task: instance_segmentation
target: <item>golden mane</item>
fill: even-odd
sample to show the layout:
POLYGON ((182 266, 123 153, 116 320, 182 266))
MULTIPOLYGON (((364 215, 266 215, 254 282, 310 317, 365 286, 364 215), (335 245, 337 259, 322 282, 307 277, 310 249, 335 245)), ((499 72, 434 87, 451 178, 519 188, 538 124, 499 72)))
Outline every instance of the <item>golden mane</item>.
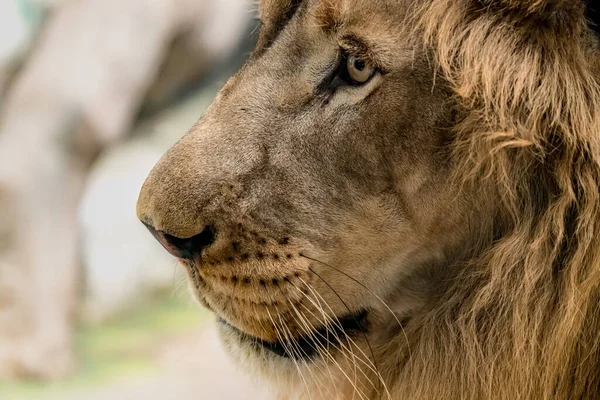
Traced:
POLYGON ((488 224, 490 235, 476 245, 485 249, 464 268, 446 297, 412 332, 411 356, 388 368, 400 378, 398 392, 409 398, 439 399, 448 398, 564 399, 596 398, 600 390, 600 76, 598 45, 585 21, 583 1, 519 0, 432 0, 423 7, 418 25, 434 53, 440 71, 453 89, 462 108, 455 151, 462 163, 457 178, 464 184, 476 183, 490 204, 500 204, 500 212, 481 224, 488 224))

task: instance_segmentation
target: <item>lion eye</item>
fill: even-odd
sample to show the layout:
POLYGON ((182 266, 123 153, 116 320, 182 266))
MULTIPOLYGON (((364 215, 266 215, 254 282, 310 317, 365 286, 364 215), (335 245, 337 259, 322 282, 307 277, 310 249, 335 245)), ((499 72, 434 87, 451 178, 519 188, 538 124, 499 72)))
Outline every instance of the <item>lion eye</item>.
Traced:
POLYGON ((368 62, 364 60, 353 55, 349 55, 347 59, 346 64, 346 68, 349 76, 354 83, 358 84, 362 84, 367 82, 374 74, 376 70, 375 67, 368 62))
POLYGON ((369 61, 359 57, 342 51, 336 64, 336 68, 329 73, 318 87, 326 88, 330 91, 335 91, 337 88, 347 86, 361 86, 372 80, 370 79, 380 72, 378 68, 369 61))

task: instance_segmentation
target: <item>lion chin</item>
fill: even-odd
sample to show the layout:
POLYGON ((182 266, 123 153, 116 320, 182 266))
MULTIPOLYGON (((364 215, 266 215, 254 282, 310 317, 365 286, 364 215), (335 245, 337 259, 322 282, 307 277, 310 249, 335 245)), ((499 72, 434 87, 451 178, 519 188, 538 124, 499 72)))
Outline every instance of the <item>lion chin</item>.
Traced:
POLYGON ((153 235, 186 268, 193 296, 216 314, 223 346, 250 373, 272 383, 282 399, 595 399, 600 391, 600 48, 584 1, 522 0, 262 0, 259 5, 261 28, 256 48, 243 68, 227 82, 205 115, 154 167, 140 193, 136 213, 153 235))

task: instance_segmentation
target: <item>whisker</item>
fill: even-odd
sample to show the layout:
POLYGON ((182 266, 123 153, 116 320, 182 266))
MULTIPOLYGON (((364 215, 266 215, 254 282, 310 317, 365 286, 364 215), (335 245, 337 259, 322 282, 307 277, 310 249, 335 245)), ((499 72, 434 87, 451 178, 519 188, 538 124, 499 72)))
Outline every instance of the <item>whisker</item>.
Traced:
MULTIPOLYGON (((295 351, 291 355, 297 355, 299 360, 303 360, 302 353, 306 357, 308 357, 305 350, 301 348, 294 338, 290 330, 281 318, 281 314, 278 307, 274 306, 282 328, 287 339, 287 344, 289 349, 293 349, 295 351)), ((320 380, 316 378, 315 374, 311 371, 311 368, 306 368, 311 375, 312 379, 316 383, 322 398, 323 397, 322 388, 321 389, 322 384, 320 380)), ((273 304, 275 304, 273 300, 267 290, 267 295, 271 300, 273 304)), ((292 306, 292 301, 288 303, 292 306)), ((307 364, 304 362, 305 366, 307 364)), ((283 340, 282 343, 283 346, 283 340)))
MULTIPOLYGON (((345 354, 345 351, 351 352, 354 357, 355 355, 351 349, 353 344, 361 353, 361 354, 367 358, 368 362, 367 362, 360 357, 355 358, 364 364, 368 368, 373 372, 377 373, 368 357, 353 340, 346 334, 345 337, 348 347, 347 347, 339 337, 336 332, 332 332, 335 336, 338 341, 340 347, 332 343, 331 344, 335 349, 339 351, 343 354, 345 354)), ((334 316, 335 321, 328 316, 326 318, 330 318, 323 323, 328 326, 332 324, 337 326, 341 330, 343 330, 339 322, 338 318, 334 316)), ((304 310, 316 319, 319 319, 310 309, 303 304, 299 305, 304 308, 304 310)), ((323 313, 321 306, 316 304, 310 297, 303 293, 304 296, 318 309, 323 313)), ((330 341, 328 337, 324 336, 320 331, 316 330, 315 333, 325 340, 330 341)))
MULTIPOLYGON (((353 392, 353 399, 356 394, 364 394, 358 387, 356 383, 357 374, 357 370, 361 372, 365 379, 371 383, 372 387, 374 387, 374 383, 369 378, 362 369, 358 368, 356 361, 357 357, 352 350, 350 342, 348 342, 348 347, 344 346, 342 339, 338 336, 336 332, 332 332, 335 336, 341 348, 332 343, 329 339, 316 329, 311 322, 307 320, 309 325, 313 328, 309 333, 314 333, 326 340, 326 342, 341 353, 345 358, 353 363, 354 367, 355 379, 351 380, 331 353, 320 343, 315 343, 319 348, 324 350, 324 355, 335 364, 343 375, 351 384, 355 390, 356 393, 353 392), (352 358, 348 355, 350 354, 352 358)), ((314 305, 326 318, 325 325, 330 327, 330 323, 335 321, 327 320, 329 317, 324 312, 323 307, 314 305)), ((309 309, 305 305, 301 304, 300 305, 318 321, 318 317, 309 309)), ((294 305, 295 311, 301 319, 306 320, 306 319, 294 305)), ((362 358, 358 357, 359 360, 375 373, 376 373, 362 358)), ((312 299, 299 289, 293 285, 307 299, 312 302, 312 299)), ((344 335, 346 339, 350 339, 352 341, 347 335, 344 335)))
MULTIPOLYGON (((358 388, 357 381, 357 371, 356 356, 350 347, 346 347, 338 336, 337 333, 333 332, 341 348, 330 342, 329 338, 325 336, 317 330, 314 330, 316 334, 325 339, 327 343, 337 350, 348 360, 354 365, 354 379, 351 379, 346 373, 342 367, 335 359, 327 349, 323 348, 327 357, 340 371, 352 386, 354 390, 352 398, 353 400, 357 393, 362 399, 364 393, 358 388)), ((307 307, 301 304, 304 308, 306 310, 317 319, 316 315, 310 311, 307 307)), ((324 323, 326 327, 330 325, 331 320, 326 320, 324 323)), ((366 379, 370 381, 369 379, 362 369, 359 369, 366 379)), ((324 314, 324 310, 320 307, 315 306, 324 314)), ((312 300, 305 294, 304 294, 307 299, 312 300)), ((349 336, 344 335, 347 340, 349 336)), ((351 346, 349 342, 347 346, 351 346)), ((330 332, 327 329, 326 332, 330 332)))
MULTIPOLYGON (((266 309, 267 313, 273 325, 274 330, 277 337, 284 349, 288 352, 285 341, 281 335, 279 329, 267 307, 266 309)), ((306 392, 312 400, 312 394, 307 383, 303 373, 301 369, 292 356, 291 359, 295 366, 306 389, 306 392)), ((290 354, 294 354, 291 351, 290 354)))
MULTIPOLYGON (((335 346, 334 347, 347 357, 349 357, 344 350, 346 350, 352 358, 351 362, 352 362, 356 372, 357 365, 356 360, 360 361, 362 364, 375 374, 378 379, 382 380, 383 378, 371 360, 349 335, 344 335, 348 346, 347 348, 335 333, 342 350, 335 346), (355 352, 351 349, 354 347, 366 358, 357 357, 355 352)), ((327 326, 330 322, 337 326, 342 331, 344 330, 338 318, 325 299, 317 292, 315 292, 309 285, 309 289, 315 296, 315 300, 319 301, 319 305, 315 304, 311 298, 302 292, 307 299, 327 318, 330 318, 329 321, 324 321, 327 326), (335 320, 328 316, 327 316, 322 307, 318 298, 321 298, 329 309, 335 319, 335 320)), ((372 386, 377 392, 379 395, 380 391, 376 388, 374 383, 360 367, 358 369, 364 377, 372 386)), ((301 304, 309 314, 318 319, 307 307, 301 304)), ((302 280, 304 284, 308 286, 308 284, 302 280)))
MULTIPOLYGON (((283 340, 287 342, 287 348, 291 350, 291 358, 293 359, 297 357, 297 362, 302 363, 306 366, 306 362, 302 361, 303 360, 302 353, 306 356, 306 352, 300 347, 294 339, 294 337, 289 329, 285 323, 282 318, 276 306, 277 315, 279 319, 281 324, 281 328, 285 337, 283 340)), ((322 383, 317 379, 314 374, 310 368, 306 368, 310 374, 313 379, 310 383, 315 383, 317 387, 322 399, 323 395, 321 387, 322 383)), ((311 397, 312 399, 312 393, 310 393, 310 389, 307 389, 311 397)))
POLYGON ((287 333, 287 337, 290 337, 289 342, 290 346, 293 346, 296 350, 295 354, 297 354, 301 363, 303 363, 310 374, 319 391, 321 398, 324 398, 322 389, 325 387, 320 379, 317 378, 315 374, 309 366, 308 368, 308 363, 303 359, 302 354, 307 358, 309 358, 305 350, 301 348, 301 346, 295 341, 293 336, 288 326, 282 323, 282 326, 287 333))
MULTIPOLYGON (((323 318, 323 323, 326 328, 332 323, 337 326, 340 331, 344 331, 343 327, 338 318, 333 311, 329 308, 333 315, 335 321, 329 316, 321 305, 319 300, 316 296, 316 294, 312 288, 301 278, 299 278, 306 287, 315 295, 315 300, 320 304, 317 304, 305 293, 300 289, 294 285, 292 285, 295 289, 299 291, 304 297, 310 301, 321 314, 323 318)), ((329 336, 330 333, 334 334, 338 342, 343 345, 340 338, 335 331, 331 332, 328 328, 325 332, 327 336, 323 338, 329 343, 331 343, 329 336)), ((311 312, 311 314, 315 319, 319 319, 315 314, 311 312)), ((320 334, 322 337, 324 335, 320 334)))
MULTIPOLYGON (((300 279, 302 282, 311 292, 319 304, 317 305, 313 302, 311 298, 299 289, 302 294, 320 311, 324 318, 324 323, 325 327, 329 326, 331 322, 338 327, 341 332, 344 333, 344 337, 348 345, 347 350, 348 355, 345 350, 346 348, 336 332, 332 332, 335 336, 339 344, 344 349, 340 351, 348 360, 353 365, 353 369, 355 380, 357 379, 357 369, 360 370, 364 377, 374 386, 372 382, 361 368, 358 367, 356 354, 352 349, 352 343, 360 351, 365 358, 370 361, 368 357, 349 335, 345 334, 344 329, 336 314, 329 305, 327 301, 306 282, 301 277, 300 279), (319 298, 324 302, 333 316, 333 318, 329 317, 321 305, 319 298)), ((361 357, 357 358, 377 375, 379 372, 371 368, 367 365, 361 357)), ((329 329, 327 329, 325 333, 329 334, 329 329)), ((327 337, 327 340, 329 344, 329 338, 327 337)))
MULTIPOLYGON (((366 368, 372 372, 378 377, 381 375, 374 369, 370 360, 358 346, 357 344, 351 340, 354 347, 358 348, 361 353, 366 357, 368 361, 366 361, 361 357, 357 357, 355 353, 350 349, 346 346, 342 344, 342 347, 340 348, 334 345, 332 346, 341 353, 345 358, 352 362, 360 361, 366 368), (351 361, 349 357, 352 357, 351 361)), ((358 368, 363 377, 374 387, 376 387, 374 383, 362 369, 363 368, 358 368)), ((305 305, 301 305, 306 311, 312 314, 309 309, 305 305)), ((325 337, 321 334, 317 333, 323 338, 325 337)), ((357 363, 353 365, 357 368, 357 363)))
MULTIPOLYGON (((324 282, 336 296, 348 311, 351 315, 352 312, 348 305, 331 285, 322 277, 311 268, 309 266, 309 270, 324 282)), ((375 356, 371 345, 368 339, 366 334, 362 331, 362 336, 363 336, 371 354, 373 359, 373 362, 378 372, 379 370, 375 356)), ((387 394, 390 399, 391 395, 384 381, 381 378, 379 381, 384 387, 387 394)), ((358 321, 357 324, 358 326, 358 321)))
MULTIPOLYGON (((305 255, 301 253, 300 256, 307 259, 318 263, 334 270, 350 279, 361 286, 376 298, 390 313, 394 318, 402 331, 407 345, 407 349, 409 354, 409 358, 412 357, 409 340, 403 325, 397 316, 393 311, 389 305, 378 295, 376 293, 361 282, 347 273, 324 262, 305 255)), ((312 268, 309 268, 312 272, 316 274, 312 268)))
MULTIPOLYGON (((289 302, 292 308, 298 317, 298 319, 294 318, 297 323, 299 320, 303 330, 306 335, 309 335, 316 330, 313 324, 304 316, 302 314, 292 302, 289 302)), ((317 342, 313 342, 313 344, 308 344, 320 355, 324 355, 328 357, 332 357, 330 353, 321 345, 317 342)), ((332 385, 335 390, 334 397, 339 399, 339 395, 337 385, 335 384, 335 380, 328 364, 324 362, 324 367, 327 371, 330 377, 332 385)), ((329 390, 327 391, 331 394, 329 390)))
POLYGON ((181 300, 181 297, 185 292, 186 287, 188 283, 188 281, 185 277, 178 280, 175 279, 175 275, 174 274, 173 287, 171 293, 171 297, 178 300, 181 300))

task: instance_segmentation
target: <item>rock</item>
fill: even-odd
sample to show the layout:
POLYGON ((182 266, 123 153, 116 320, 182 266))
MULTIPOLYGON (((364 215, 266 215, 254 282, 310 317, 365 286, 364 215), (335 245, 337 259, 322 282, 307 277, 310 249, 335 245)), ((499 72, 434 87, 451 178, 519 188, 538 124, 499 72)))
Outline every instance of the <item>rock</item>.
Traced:
MULTIPOLYGON (((64 374, 72 364, 70 347, 73 318, 78 306, 79 237, 77 209, 90 166, 97 154, 122 140, 128 135, 148 92, 166 63, 174 40, 217 18, 208 11, 220 0, 71 0, 56 8, 48 19, 31 56, 11 86, 10 94, 2 101, 0 127, 0 209, 8 214, 8 225, 0 233, 6 243, 0 243, 0 289, 10 286, 10 294, 0 304, 0 381, 16 375, 51 378, 64 374)), ((98 232, 87 233, 93 243, 86 251, 95 256, 93 279, 110 283, 106 274, 96 272, 96 268, 110 268, 100 260, 115 260, 127 253, 121 249, 110 255, 104 247, 109 221, 99 220, 89 215, 89 225, 99 224, 98 232)), ((148 165, 159 156, 159 152, 126 149, 113 155, 116 165, 131 171, 131 175, 121 172, 133 186, 142 172, 133 163, 148 165)), ((123 215, 134 210, 128 196, 135 197, 132 192, 112 192, 91 203, 98 209, 105 202, 111 206, 122 201, 126 209, 112 210, 101 215, 123 215)), ((127 185, 121 180, 110 183, 110 178, 99 178, 95 193, 127 185)), ((207 61, 191 54, 185 62, 203 72, 207 61)), ((140 229, 122 225, 116 217, 111 223, 123 231, 142 233, 140 229)), ((250 17, 246 10, 221 9, 221 12, 250 17)), ((141 260, 133 257, 130 271, 138 271, 141 260)), ((151 277, 138 278, 145 286, 155 278, 151 277)), ((122 289, 120 296, 132 296, 122 289)), ((191 123, 177 133, 182 135, 191 123)), ((126 247, 128 242, 119 242, 120 247, 126 247)), ((0 0, 0 5, 5 6, 7 0, 0 0)), ((152 249, 141 244, 140 249, 152 249)))

